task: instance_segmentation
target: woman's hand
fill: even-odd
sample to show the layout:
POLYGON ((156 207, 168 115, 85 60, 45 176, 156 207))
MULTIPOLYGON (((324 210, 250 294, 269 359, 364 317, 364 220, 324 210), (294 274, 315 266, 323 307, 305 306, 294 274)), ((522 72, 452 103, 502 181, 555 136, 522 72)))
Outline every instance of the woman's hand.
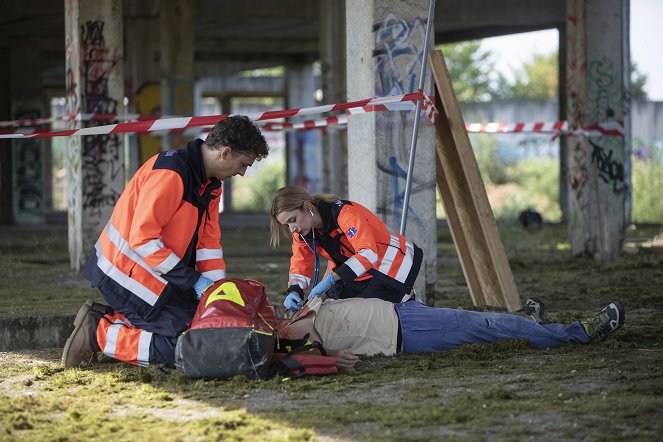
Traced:
POLYGON ((328 350, 327 353, 330 356, 334 356, 336 359, 336 364, 337 368, 349 369, 355 366, 360 360, 358 356, 354 354, 351 350, 347 349, 343 349, 341 350, 328 350))
POLYGON ((324 293, 330 288, 331 288, 335 281, 335 275, 333 272, 328 275, 314 287, 311 290, 308 295, 307 300, 309 301, 315 297, 320 296, 324 293))

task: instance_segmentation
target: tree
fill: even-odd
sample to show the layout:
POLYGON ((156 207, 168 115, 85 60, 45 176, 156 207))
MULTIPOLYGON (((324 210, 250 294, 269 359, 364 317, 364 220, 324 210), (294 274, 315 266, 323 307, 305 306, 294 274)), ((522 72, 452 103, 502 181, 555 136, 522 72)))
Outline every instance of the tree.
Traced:
POLYGON ((509 85, 504 85, 510 89, 502 91, 504 98, 515 99, 544 99, 557 98, 558 94, 558 52, 554 51, 547 54, 534 53, 529 60, 524 63, 522 67, 514 72, 514 82, 509 85))
POLYGON ((636 63, 632 61, 630 65, 631 73, 631 97, 634 99, 643 100, 647 100, 647 94, 645 90, 645 87, 648 79, 647 75, 642 73, 638 71, 638 68, 636 63))
POLYGON ((482 50, 480 40, 448 44, 437 46, 443 53, 456 96, 460 102, 480 102, 489 101, 495 97, 496 84, 500 83, 501 77, 494 68, 493 54, 487 50, 482 50))

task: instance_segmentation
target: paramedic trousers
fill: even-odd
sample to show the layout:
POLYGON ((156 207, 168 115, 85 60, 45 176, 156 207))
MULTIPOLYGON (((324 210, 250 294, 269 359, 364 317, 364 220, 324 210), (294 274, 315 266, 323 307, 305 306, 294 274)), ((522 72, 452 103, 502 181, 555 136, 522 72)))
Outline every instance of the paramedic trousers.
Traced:
POLYGON ((532 346, 539 349, 557 347, 563 344, 572 342, 581 343, 589 343, 589 338, 580 322, 575 322, 569 325, 559 324, 551 324, 541 325, 525 317, 501 313, 488 313, 453 309, 429 307, 413 300, 394 305, 399 317, 402 336, 402 353, 431 352, 450 349, 463 344, 471 344, 490 343, 509 338, 528 339, 532 346))
POLYGON ((147 321, 136 314, 120 305, 111 307, 115 310, 114 314, 107 314, 102 317, 97 327, 97 342, 102 352, 108 356, 134 365, 145 366, 152 364, 163 364, 168 367, 175 368, 175 347, 179 334, 186 330, 194 315, 198 303, 192 299, 186 300, 173 295, 154 319, 147 321))

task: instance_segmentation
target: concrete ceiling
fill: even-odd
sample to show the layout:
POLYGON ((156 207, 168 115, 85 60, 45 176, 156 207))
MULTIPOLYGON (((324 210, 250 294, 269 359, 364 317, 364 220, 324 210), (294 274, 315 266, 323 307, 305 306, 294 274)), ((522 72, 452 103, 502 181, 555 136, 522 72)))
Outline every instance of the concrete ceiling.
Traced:
MULTIPOLYGON (((195 28, 195 59, 197 63, 216 62, 250 66, 254 64, 284 63, 301 60, 316 60, 318 51, 320 0, 195 0, 196 13, 195 28)), ((560 27, 564 25, 565 0, 437 0, 435 14, 435 42, 441 43, 560 27)), ((0 46, 11 47, 25 44, 34 45, 41 50, 43 64, 48 68, 64 71, 64 0, 33 0, 29 1, 1 0, 0 5, 0 46)), ((160 0, 124 0, 124 19, 158 19, 160 0)), ((421 17, 425 16, 428 11, 422 10, 421 17)))

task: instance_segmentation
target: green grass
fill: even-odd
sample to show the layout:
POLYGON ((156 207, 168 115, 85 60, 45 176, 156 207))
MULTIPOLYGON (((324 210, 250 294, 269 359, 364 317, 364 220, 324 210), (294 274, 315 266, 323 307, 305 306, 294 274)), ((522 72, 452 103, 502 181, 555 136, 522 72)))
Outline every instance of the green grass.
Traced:
MULTIPOLYGON (((568 346, 549 350, 534 350, 521 340, 509 340, 489 345, 472 345, 434 354, 363 358, 356 369, 333 376, 286 381, 251 381, 241 378, 224 381, 194 380, 174 371, 130 366, 105 359, 84 369, 64 370, 59 366, 60 349, 0 353, 0 440, 157 440, 161 441, 254 440, 373 440, 377 441, 482 440, 659 440, 663 430, 663 258, 659 255, 629 256, 607 263, 571 258, 564 227, 547 226, 537 232, 525 232, 513 226, 501 225, 500 231, 521 297, 536 295, 545 300, 551 317, 565 323, 591 314, 617 296, 626 305, 626 325, 604 343, 568 346)), ((62 312, 73 313, 88 296, 98 297, 85 280, 69 271, 64 228, 5 229, 0 237, 0 265, 10 271, 0 273, 1 315, 62 312)), ((275 304, 280 306, 287 277, 289 248, 285 245, 275 252, 268 248, 266 230, 224 230, 224 244, 230 275, 262 280, 275 304)), ((448 229, 438 231, 438 277, 434 302, 438 306, 473 308, 448 229)), ((659 232, 659 226, 628 231, 633 240, 648 238, 659 232)))

